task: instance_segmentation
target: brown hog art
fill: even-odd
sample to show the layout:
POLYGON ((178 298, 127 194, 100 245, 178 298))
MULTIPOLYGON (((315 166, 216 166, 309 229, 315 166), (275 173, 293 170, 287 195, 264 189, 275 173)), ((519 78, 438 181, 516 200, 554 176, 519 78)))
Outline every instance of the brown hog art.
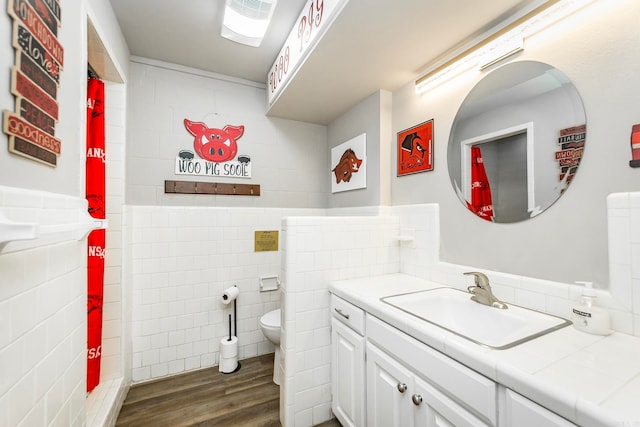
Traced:
POLYGON ((343 154, 338 164, 334 167, 333 171, 335 175, 337 184, 342 181, 349 182, 353 174, 358 172, 360 167, 362 163, 362 160, 357 158, 355 152, 351 149, 347 149, 343 154))

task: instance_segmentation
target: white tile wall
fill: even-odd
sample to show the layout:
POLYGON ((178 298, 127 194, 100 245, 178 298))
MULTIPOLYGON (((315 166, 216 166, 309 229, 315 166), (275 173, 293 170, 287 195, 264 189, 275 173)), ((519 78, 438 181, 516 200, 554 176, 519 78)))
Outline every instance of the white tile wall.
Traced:
POLYGON ((617 303, 629 308, 631 314, 629 318, 620 314, 629 324, 627 332, 640 337, 640 191, 630 193, 618 193, 610 195, 607 199, 608 215, 609 250, 610 286, 613 297, 617 303))
MULTIPOLYGON (((438 205, 413 205, 392 207, 392 213, 400 217, 401 235, 415 236, 415 240, 402 242, 400 257, 400 271, 409 274, 463 289, 471 284, 471 278, 462 274, 467 271, 483 271, 489 276, 495 294, 502 300, 566 318, 570 316, 571 309, 582 292, 582 288, 578 285, 551 281, 488 270, 478 266, 455 265, 439 261, 439 244, 438 205)), ((597 285, 598 303, 610 310, 612 328, 620 332, 640 336, 640 193, 619 193, 608 196, 608 218, 610 278, 607 289, 597 285)))
POLYGON ((407 205, 395 206, 391 208, 391 213, 400 218, 400 229, 399 234, 407 239, 401 241, 400 248, 400 271, 407 274, 428 279, 437 280, 438 276, 434 276, 434 268, 439 261, 440 236, 439 231, 439 210, 437 204, 420 204, 418 205, 407 205))
MULTIPOLYGON (((86 240, 74 240, 72 231, 50 234, 42 233, 41 238, 27 242, 27 246, 10 244, 0 248, 0 425, 7 426, 62 425, 69 426, 83 426, 85 422, 86 362, 86 240)), ((45 226, 72 222, 87 214, 86 200, 61 195, 4 187, 0 187, 0 212, 15 222, 36 222, 45 226)))
POLYGON ((134 57, 129 65, 128 137, 132 143, 127 146, 127 203, 131 205, 258 207, 284 208, 289 207, 321 208, 325 205, 329 180, 327 175, 328 163, 326 152, 326 126, 280 119, 265 116, 265 89, 258 83, 227 80, 222 76, 195 69, 143 58, 134 57), (180 150, 193 148, 193 138, 184 127, 184 118, 205 123, 209 126, 222 128, 226 125, 244 125, 244 133, 239 142, 239 154, 249 155, 253 161, 251 182, 261 184, 261 197, 230 197, 223 195, 183 195, 165 194, 163 181, 175 179, 174 168, 175 158, 180 150))
POLYGON ((228 333, 228 315, 233 313, 233 304, 223 305, 221 301, 223 290, 235 284, 240 288, 240 295, 237 301, 237 322, 240 359, 273 352, 273 346, 263 335, 259 327, 259 318, 265 313, 279 307, 280 295, 278 291, 259 293, 259 278, 280 275, 280 252, 254 252, 254 231, 280 230, 282 218, 286 215, 324 214, 321 210, 308 210, 257 208, 173 207, 130 206, 131 243, 131 279, 133 291, 132 328, 133 354, 133 382, 140 382, 188 371, 217 365, 219 360, 219 343, 228 333))
MULTIPOLYGON (((131 327, 133 345, 134 381, 142 381, 217 364, 217 343, 227 332, 226 315, 231 311, 217 301, 223 288, 236 284, 242 289, 238 320, 241 358, 274 351, 258 329, 258 317, 279 305, 279 292, 258 293, 258 277, 280 274, 283 279, 283 361, 286 377, 282 388, 283 422, 287 425, 311 425, 330 418, 328 303, 327 285, 330 280, 400 271, 458 287, 466 287, 468 278, 461 272, 481 267, 453 265, 439 262, 438 205, 405 206, 338 210, 235 208, 198 208, 130 206, 113 212, 112 233, 126 234, 125 243, 112 249, 125 253, 126 265, 108 264, 105 298, 114 311, 106 316, 110 350, 108 358, 119 353, 117 333, 127 333, 129 326, 121 323, 126 311, 126 292, 119 283, 125 270, 130 270, 134 299, 131 327), (282 253, 253 253, 253 231, 282 227, 282 218, 296 215, 286 221, 280 243, 282 253), (328 214, 376 216, 324 217, 328 214), (414 236, 398 243, 394 236, 414 236)), ((0 251, 0 425, 29 425, 47 423, 73 426, 85 424, 85 242, 72 239, 70 233, 60 233, 37 240, 6 245, 0 251)), ((614 194, 608 198, 609 220, 610 292, 600 292, 601 301, 611 309, 614 329, 640 336, 640 193, 614 194)), ((66 196, 0 187, 0 211, 11 220, 49 225, 73 221, 86 214, 86 201, 66 196)), ((580 292, 575 285, 486 271, 491 277, 496 293, 506 300, 564 316, 580 292)), ((120 389, 120 379, 107 380, 108 389, 120 389)))
POLYGON ((330 349, 330 320, 328 283, 333 280, 372 276, 397 272, 399 268, 399 221, 397 217, 385 216, 367 217, 352 216, 348 217, 290 217, 283 220, 282 307, 282 331, 281 344, 283 373, 280 396, 280 415, 283 426, 307 427, 318 424, 331 418, 330 349))

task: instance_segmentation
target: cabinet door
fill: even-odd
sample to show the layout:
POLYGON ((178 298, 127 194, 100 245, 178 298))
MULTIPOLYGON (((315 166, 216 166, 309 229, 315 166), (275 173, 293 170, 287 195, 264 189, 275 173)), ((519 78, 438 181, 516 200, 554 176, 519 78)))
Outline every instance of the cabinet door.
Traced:
MULTIPOLYGON (((461 406, 426 382, 416 377, 414 389, 411 396, 412 402, 414 406, 415 427, 485 427, 487 425, 461 406)), ((518 423, 510 425, 519 427, 518 423)))
POLYGON ((516 393, 509 389, 506 389, 505 398, 505 406, 502 411, 504 416, 504 424, 509 426, 528 427, 538 427, 542 426, 549 427, 576 427, 576 425, 541 406, 516 393))
POLYGON ((366 363, 367 371, 367 427, 413 427, 413 405, 411 401, 411 390, 413 386, 413 374, 371 343, 367 343, 367 359, 366 363))
POLYGON ((332 410, 343 427, 364 427, 365 409, 365 353, 364 338, 351 329, 335 319, 332 319, 332 410))

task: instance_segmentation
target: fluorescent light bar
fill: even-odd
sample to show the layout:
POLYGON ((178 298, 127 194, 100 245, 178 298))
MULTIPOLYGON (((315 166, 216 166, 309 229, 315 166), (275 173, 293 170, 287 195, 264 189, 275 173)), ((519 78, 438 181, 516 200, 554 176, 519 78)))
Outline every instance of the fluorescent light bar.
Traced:
POLYGON ((484 69, 524 49, 524 39, 565 18, 595 0, 550 0, 489 35, 465 50, 440 64, 415 81, 416 92, 419 94, 446 82, 475 67, 484 69))
POLYGON ((225 5, 223 21, 221 31, 221 36, 236 42, 255 47, 260 45, 269 25, 278 0, 226 0, 225 5))
POLYGON ((505 59, 510 56, 523 50, 524 48, 524 38, 521 31, 516 29, 514 34, 505 35, 497 39, 495 42, 491 43, 478 51, 477 55, 479 68, 483 70, 488 67, 505 59))

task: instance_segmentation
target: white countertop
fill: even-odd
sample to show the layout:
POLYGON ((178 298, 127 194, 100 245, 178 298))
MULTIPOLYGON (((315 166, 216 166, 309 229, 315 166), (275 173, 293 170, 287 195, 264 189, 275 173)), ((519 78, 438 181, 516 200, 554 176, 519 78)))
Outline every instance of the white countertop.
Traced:
POLYGON ((380 298, 392 295, 435 288, 443 285, 411 276, 399 273, 395 274, 331 282, 329 291, 389 324, 475 370, 483 375, 512 389, 556 413, 581 426, 640 426, 640 338, 619 333, 603 336, 593 335, 579 331, 571 325, 509 349, 497 350, 479 345, 383 303, 380 298))

